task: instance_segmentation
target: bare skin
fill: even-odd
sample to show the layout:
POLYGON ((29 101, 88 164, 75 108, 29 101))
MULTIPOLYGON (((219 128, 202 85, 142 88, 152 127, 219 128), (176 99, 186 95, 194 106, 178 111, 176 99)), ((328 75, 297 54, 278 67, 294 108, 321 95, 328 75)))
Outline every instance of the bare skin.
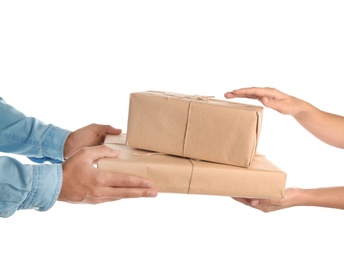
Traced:
POLYGON ((107 134, 119 135, 123 131, 113 127, 109 125, 91 124, 70 133, 70 135, 68 136, 64 145, 64 158, 68 159, 71 156, 80 149, 84 147, 93 146, 98 145, 103 143, 104 139, 107 134))
POLYGON ((105 138, 106 134, 120 134, 121 130, 112 127, 108 125, 91 124, 75 131, 70 134, 66 140, 64 148, 64 154, 67 159, 62 165, 63 173, 63 181, 61 190, 59 195, 58 200, 73 203, 86 203, 95 204, 117 200, 123 198, 156 197, 158 192, 153 189, 151 181, 141 177, 111 172, 96 168, 95 165, 99 159, 106 157, 115 157, 119 155, 119 151, 113 150, 105 146, 101 145, 105 138))
POLYGON ((340 209, 344 209, 344 200, 343 196, 344 192, 344 187, 329 187, 325 188, 306 189, 294 188, 287 188, 284 195, 284 199, 276 200, 260 199, 238 198, 232 198, 246 205, 260 210, 264 212, 270 212, 297 206, 315 206, 320 207, 340 209))
MULTIPOLYGON (((253 87, 249 88, 244 88, 225 93, 225 97, 229 99, 236 98, 247 98, 259 100, 264 106, 275 110, 285 115, 292 115, 298 123, 318 139, 332 146, 340 148, 344 148, 344 117, 339 115, 333 114, 320 110, 306 101, 297 98, 286 94, 274 88, 266 87, 253 87)), ((328 187, 324 188, 309 189, 293 188, 286 189, 284 199, 278 200, 255 199, 241 198, 232 198, 244 204, 260 210, 264 212, 269 212, 296 206, 314 206, 340 209, 344 209, 344 187, 328 187)))

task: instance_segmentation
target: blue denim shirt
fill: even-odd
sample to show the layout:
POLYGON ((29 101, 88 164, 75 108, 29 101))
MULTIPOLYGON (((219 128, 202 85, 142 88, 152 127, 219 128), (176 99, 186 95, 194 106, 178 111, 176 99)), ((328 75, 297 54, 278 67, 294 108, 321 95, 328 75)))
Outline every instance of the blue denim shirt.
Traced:
POLYGON ((4 156, 0 156, 0 217, 8 217, 14 214, 17 210, 26 209, 35 209, 41 211, 45 211, 51 208, 56 201, 61 189, 62 181, 62 167, 64 143, 70 131, 55 126, 51 124, 46 124, 33 117, 28 117, 7 103, 0 96, 0 152, 24 155, 31 159, 35 163, 29 164, 23 164, 12 157, 4 156))

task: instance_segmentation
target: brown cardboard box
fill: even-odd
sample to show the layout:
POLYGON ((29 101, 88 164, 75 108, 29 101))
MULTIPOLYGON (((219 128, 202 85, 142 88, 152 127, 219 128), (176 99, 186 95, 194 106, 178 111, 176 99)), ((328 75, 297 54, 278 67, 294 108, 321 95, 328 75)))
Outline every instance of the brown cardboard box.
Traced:
POLYGON ((220 100, 203 97, 152 91, 131 93, 130 100, 126 144, 131 147, 153 151, 190 158, 245 167, 249 166, 255 154, 258 142, 261 127, 263 107, 220 100))
POLYGON ((122 173, 141 176, 149 179, 154 182, 154 186, 159 192, 193 194, 217 195, 224 196, 254 198, 281 199, 284 195, 286 179, 286 174, 270 162, 267 158, 262 155, 255 155, 250 166, 246 168, 209 162, 201 161, 175 156, 156 153, 132 148, 125 145, 125 135, 116 136, 108 135, 105 140, 105 144, 112 148, 122 151, 119 156, 115 158, 102 158, 98 163, 99 168, 122 173))

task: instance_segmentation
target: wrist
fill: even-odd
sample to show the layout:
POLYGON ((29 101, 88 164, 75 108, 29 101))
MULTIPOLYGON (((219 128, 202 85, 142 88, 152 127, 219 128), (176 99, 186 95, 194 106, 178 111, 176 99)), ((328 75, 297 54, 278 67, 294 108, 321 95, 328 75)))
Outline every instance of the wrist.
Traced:
POLYGON ((298 188, 294 188, 293 194, 294 198, 293 200, 294 202, 294 206, 306 206, 309 202, 308 194, 307 190, 298 188))
POLYGON ((296 205, 297 204, 296 206, 319 206, 319 194, 317 194, 318 189, 297 189, 295 201, 296 205))
POLYGON ((283 206, 286 207, 302 206, 305 204, 306 198, 306 193, 304 189, 296 188, 288 188, 286 191, 286 193, 288 193, 285 200, 284 201, 285 205, 283 206))
POLYGON ((296 103, 296 107, 295 112, 292 116, 296 119, 298 120, 302 120, 303 118, 307 118, 316 108, 312 105, 309 103, 305 101, 294 97, 296 100, 295 105, 296 103))
POLYGON ((65 160, 69 158, 71 156, 70 154, 71 144, 70 146, 71 140, 70 142, 71 137, 71 133, 69 133, 69 134, 66 138, 64 144, 63 153, 63 157, 65 160))

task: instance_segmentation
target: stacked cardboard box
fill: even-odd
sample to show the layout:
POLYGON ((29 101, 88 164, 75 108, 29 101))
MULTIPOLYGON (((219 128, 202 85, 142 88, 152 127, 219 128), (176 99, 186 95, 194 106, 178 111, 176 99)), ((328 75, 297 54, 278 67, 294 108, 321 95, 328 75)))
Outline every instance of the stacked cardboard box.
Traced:
POLYGON ((262 122, 263 107, 212 99, 205 97, 193 96, 171 93, 148 91, 145 92, 132 93, 130 97, 129 114, 127 134, 127 145, 132 147, 165 153, 190 158, 245 167, 249 166, 256 151, 262 122))
POLYGON ((145 177, 153 181, 156 189, 160 192, 169 192, 193 194, 219 195, 237 197, 283 199, 286 180, 286 174, 273 164, 264 156, 256 153, 262 122, 263 107, 213 99, 213 98, 152 91, 131 93, 130 100, 127 134, 118 136, 107 136, 105 144, 121 151, 120 156, 116 158, 104 158, 99 161, 98 166, 101 168, 145 177))

